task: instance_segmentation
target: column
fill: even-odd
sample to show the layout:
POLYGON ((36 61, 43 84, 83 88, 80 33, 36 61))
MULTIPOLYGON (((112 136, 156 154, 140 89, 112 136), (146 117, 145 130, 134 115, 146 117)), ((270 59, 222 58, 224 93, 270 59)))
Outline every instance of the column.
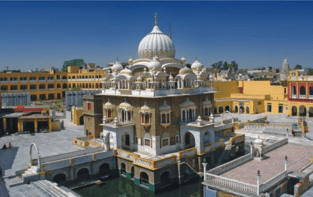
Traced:
POLYGON ((307 81, 306 84, 306 97, 304 98, 308 99, 309 97, 309 85, 307 81))
POLYGON ((7 129, 7 119, 5 118, 3 118, 3 130, 6 131, 7 129))
POLYGON ((49 126, 49 132, 53 131, 52 130, 52 122, 50 117, 49 120, 49 124, 48 122, 49 126))
POLYGON ((183 111, 181 109, 181 121, 183 121, 183 111))
POLYGON ((207 163, 202 163, 203 167, 203 171, 204 169, 203 173, 204 177, 204 182, 206 179, 206 171, 207 163))
POLYGON ((37 132, 38 132, 38 120, 36 118, 34 121, 34 131, 37 132))
POLYGON ((161 118, 160 116, 161 123, 162 125, 162 117, 163 113, 160 114, 161 118))

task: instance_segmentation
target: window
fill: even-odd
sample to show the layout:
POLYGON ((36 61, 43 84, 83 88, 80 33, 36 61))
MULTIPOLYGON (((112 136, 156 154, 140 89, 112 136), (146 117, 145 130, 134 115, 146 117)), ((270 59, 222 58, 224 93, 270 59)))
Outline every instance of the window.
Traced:
POLYGON ((91 110, 92 109, 91 104, 92 103, 88 103, 88 110, 91 110))
POLYGON ((169 145, 169 138, 163 138, 162 141, 162 146, 166 146, 169 145))
POLYGON ((150 146, 150 139, 144 139, 145 145, 146 146, 150 146))
POLYGON ((286 88, 284 88, 284 94, 286 94, 286 88))
POLYGON ((175 138, 175 142, 178 143, 179 143, 179 135, 176 135, 175 138))
POLYGON ((279 113, 283 113, 283 104, 279 104, 279 110, 278 108, 279 113))
POLYGON ((271 104, 268 104, 267 107, 267 112, 271 112, 271 104))

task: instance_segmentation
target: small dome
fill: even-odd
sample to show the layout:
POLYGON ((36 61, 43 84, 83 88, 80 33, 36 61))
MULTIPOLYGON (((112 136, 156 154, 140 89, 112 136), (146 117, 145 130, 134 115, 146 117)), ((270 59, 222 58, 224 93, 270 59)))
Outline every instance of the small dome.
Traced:
POLYGON ((191 65, 191 69, 194 70, 198 70, 199 68, 201 71, 204 67, 204 65, 198 61, 197 60, 191 65))
POLYGON ((146 113, 150 113, 151 112, 151 108, 149 107, 145 104, 146 105, 142 106, 139 112, 146 113))
POLYGON ((154 57, 152 61, 148 64, 148 69, 150 70, 154 68, 156 70, 161 70, 162 64, 159 62, 157 57, 154 57))
POLYGON ((129 64, 132 64, 133 63, 133 59, 130 57, 128 61, 129 64))
POLYGON ((170 74, 169 81, 174 81, 174 77, 170 74))
POLYGON ((184 74, 193 73, 191 69, 186 66, 185 67, 179 70, 179 74, 183 74, 182 75, 184 74))
POLYGON ((263 142, 261 139, 256 139, 255 141, 256 142, 254 143, 259 145, 264 143, 263 142))
POLYGON ((183 56, 181 59, 182 64, 183 63, 187 62, 186 61, 186 60, 183 56))
POLYGON ((130 69, 126 68, 124 69, 119 73, 121 74, 128 75, 132 75, 132 71, 130 69))
POLYGON ((142 77, 140 76, 138 76, 137 81, 142 81, 142 77))
POLYGON ((111 68, 112 70, 116 70, 119 71, 123 69, 123 67, 117 60, 116 62, 111 68))

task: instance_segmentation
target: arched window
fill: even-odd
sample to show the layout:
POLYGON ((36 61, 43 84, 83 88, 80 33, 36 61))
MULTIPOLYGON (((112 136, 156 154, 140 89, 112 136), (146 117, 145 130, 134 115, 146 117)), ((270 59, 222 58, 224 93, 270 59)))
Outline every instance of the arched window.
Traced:
POLYGON ((151 142, 150 135, 149 133, 145 133, 144 136, 144 145, 147 146, 151 146, 151 142))
POLYGON ((126 174, 126 165, 123 163, 121 163, 121 174, 126 174))
POLYGON ((149 184, 149 178, 147 173, 143 172, 141 172, 140 175, 140 184, 142 184, 148 186, 149 184))
POLYGON ((300 89, 300 95, 306 95, 306 91, 304 86, 301 86, 300 89))

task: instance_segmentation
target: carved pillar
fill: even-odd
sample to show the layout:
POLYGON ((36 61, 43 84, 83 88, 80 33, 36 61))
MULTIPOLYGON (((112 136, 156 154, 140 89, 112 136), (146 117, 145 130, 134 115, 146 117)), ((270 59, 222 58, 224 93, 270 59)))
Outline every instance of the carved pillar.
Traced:
POLYGON ((6 131, 7 129, 7 119, 5 118, 3 118, 3 130, 6 131))
POLYGON ((37 132, 38 132, 38 120, 36 118, 34 121, 34 131, 37 132))

